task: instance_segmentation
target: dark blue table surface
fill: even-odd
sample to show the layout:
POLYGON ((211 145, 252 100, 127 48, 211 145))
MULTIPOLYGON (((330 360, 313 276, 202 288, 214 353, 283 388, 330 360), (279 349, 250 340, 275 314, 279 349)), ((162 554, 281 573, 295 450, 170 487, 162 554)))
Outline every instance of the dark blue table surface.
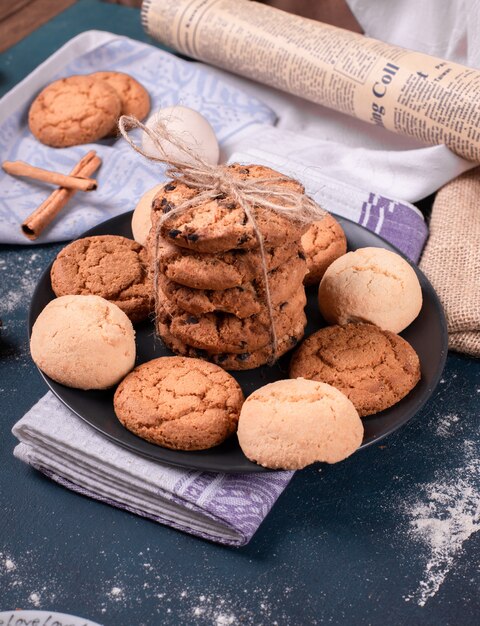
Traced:
MULTIPOLYGON (((382 442, 335 466, 313 466, 297 474, 249 545, 239 550, 217 546, 67 491, 13 458, 14 441, 10 428, 47 390, 28 354, 26 318, 30 295, 42 270, 61 248, 60 244, 31 247, 0 246, 0 316, 3 321, 0 346, 0 393, 1 401, 0 488, 2 507, 0 518, 0 609, 39 608, 84 616, 105 625, 210 624, 293 625, 326 623, 356 625, 477 625, 480 621, 479 579, 480 529, 480 430, 479 425, 480 363, 451 353, 440 385, 425 408, 406 426, 382 442)), ((2 95, 69 38, 91 28, 103 29, 149 41, 140 26, 138 13, 132 9, 82 0, 0 57, 0 85, 2 95)))

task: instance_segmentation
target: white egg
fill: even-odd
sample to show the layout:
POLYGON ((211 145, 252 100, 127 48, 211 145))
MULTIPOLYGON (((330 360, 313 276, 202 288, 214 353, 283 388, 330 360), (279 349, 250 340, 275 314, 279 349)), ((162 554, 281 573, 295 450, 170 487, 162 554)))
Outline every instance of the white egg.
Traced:
MULTIPOLYGON (((173 137, 185 143, 189 149, 205 161, 214 165, 218 164, 219 156, 219 146, 214 130, 206 118, 196 111, 187 107, 177 105, 160 109, 151 115, 146 123, 147 128, 154 129, 159 119, 163 122, 173 137)), ((143 132, 142 145, 144 153, 162 158, 164 156, 147 134, 143 132)), ((162 146, 167 156, 188 161, 189 157, 170 142, 164 141, 162 146)))

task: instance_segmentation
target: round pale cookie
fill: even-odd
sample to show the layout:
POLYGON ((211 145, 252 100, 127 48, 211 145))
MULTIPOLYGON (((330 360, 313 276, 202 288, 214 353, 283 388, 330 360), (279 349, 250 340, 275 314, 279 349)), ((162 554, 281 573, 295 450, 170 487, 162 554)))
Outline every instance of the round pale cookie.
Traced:
POLYGON ((327 383, 343 392, 353 403, 361 416, 373 414, 393 406, 409 393, 421 378, 419 358, 411 345, 398 335, 369 324, 349 324, 345 326, 332 326, 324 328, 309 336, 298 349, 293 356, 290 368, 290 378, 300 377, 327 383))
POLYGON ((101 235, 79 239, 66 246, 58 255, 52 266, 51 273, 52 288, 57 296, 70 295, 98 295, 114 303, 126 313, 132 322, 143 321, 154 309, 153 286, 147 266, 147 257, 145 249, 135 241, 120 236, 108 235, 101 235))
POLYGON ((158 184, 143 194, 136 206, 132 215, 131 226, 134 239, 143 246, 145 247, 152 224, 151 217, 152 203, 154 198, 163 186, 163 184, 158 184))
MULTIPOLYGON (((172 281, 182 285, 196 289, 215 290, 224 290, 239 286, 262 276, 262 259, 259 250, 232 250, 217 254, 199 253, 177 247, 161 240, 160 244, 157 249, 157 259, 159 272, 172 281)), ((282 247, 265 249, 265 258, 267 271, 274 270, 294 257, 300 255, 298 244, 294 243, 282 247)), ((154 248, 153 239, 150 234, 147 244, 147 248, 152 265, 154 256, 154 248)))
MULTIPOLYGON (((168 323, 171 334, 182 342, 194 347, 217 353, 223 352, 232 353, 242 353, 255 351, 269 344, 272 338, 270 317, 266 311, 258 316, 240 319, 233 315, 218 313, 210 313, 198 317, 184 312, 167 300, 157 298, 157 318, 164 323, 168 323)), ((302 315, 306 300, 303 284, 291 299, 272 311, 277 335, 282 338, 302 315)))
MULTIPOLYGON (((94 79, 99 80, 107 84, 114 89, 120 99, 121 105, 120 115, 130 115, 135 117, 140 120, 145 119, 149 112, 150 108, 150 98, 148 93, 142 85, 130 75, 121 72, 109 71, 100 71, 89 75, 94 79)), ((109 134, 113 135, 117 133, 117 119, 111 128, 109 134)))
POLYGON ((89 76, 77 75, 55 81, 43 89, 31 105, 29 112, 29 127, 34 136, 44 144, 54 147, 65 147, 94 142, 107 135, 119 117, 121 106, 120 100, 115 90, 106 83, 89 76))
POLYGON ((179 450, 201 450, 210 448, 218 445, 235 432, 241 407, 244 399, 241 388, 232 376, 216 365, 195 359, 179 357, 162 357, 140 365, 123 380, 115 392, 114 401, 115 413, 122 424, 138 436, 163 447, 179 450))
POLYGON ((415 272, 408 262, 396 253, 381 248, 367 247, 346 254, 334 261, 325 272, 319 287, 319 305, 321 313, 327 322, 342 325, 352 322, 363 322, 375 324, 384 330, 399 333, 409 325, 418 315, 422 306, 422 293, 420 284, 415 272))
MULTIPOLYGON (((195 315, 201 315, 213 312, 222 312, 232 314, 241 319, 259 314, 266 309, 266 296, 262 278, 253 281, 234 288, 223 290, 200 290, 184 286, 169 280, 159 272, 158 277, 158 283, 166 298, 185 311, 195 315)), ((306 272, 306 261, 296 255, 278 268, 268 273, 269 288, 272 306, 276 307, 285 302, 296 292, 301 285, 306 272)))
MULTIPOLYGON (((249 249, 258 248, 258 239, 242 208, 228 195, 221 193, 214 199, 188 209, 184 213, 168 216, 168 207, 173 208, 190 199, 199 191, 177 181, 167 184, 154 201, 153 209, 167 215, 160 228, 163 237, 178 246, 202 252, 214 253, 234 249, 249 249)), ((252 211, 266 247, 276 247, 299 241, 308 226, 267 209, 259 209, 254 206, 252 211)), ((242 181, 257 179, 272 179, 271 186, 302 193, 304 189, 300 183, 264 166, 256 165, 243 166, 234 164, 227 167, 228 174, 242 181)))
POLYGON ((347 249, 347 244, 345 234, 339 223, 330 214, 326 214, 322 220, 312 223, 305 234, 301 237, 301 243, 306 257, 308 272, 304 280, 305 285, 313 285, 319 283, 329 265, 335 260, 346 253, 347 249))
MULTIPOLYGON (((157 325, 158 332, 167 348, 173 352, 185 356, 204 359, 213 362, 227 370, 233 370, 237 371, 253 369, 269 363, 273 362, 272 346, 270 344, 256 351, 237 354, 229 353, 213 353, 190 346, 182 342, 170 333, 168 324, 160 322, 157 325)), ((303 312, 298 320, 294 323, 287 334, 279 338, 276 353, 275 361, 297 345, 303 336, 305 326, 307 322, 305 314, 303 312)))
POLYGON ((361 444, 363 437, 363 425, 355 408, 349 399, 334 387, 320 382, 301 379, 291 380, 280 380, 258 389, 246 399, 241 411, 238 427, 238 437, 240 445, 247 458, 263 466, 275 469, 297 470, 318 461, 329 463, 336 463, 351 455, 361 444))
POLYGON ((117 306, 98 296, 71 295, 60 297, 49 302, 38 317, 32 329, 30 344, 32 359, 41 370, 52 379, 66 386, 82 389, 103 389, 111 387, 118 383, 134 366, 136 352, 135 341, 135 332, 129 319, 117 306))

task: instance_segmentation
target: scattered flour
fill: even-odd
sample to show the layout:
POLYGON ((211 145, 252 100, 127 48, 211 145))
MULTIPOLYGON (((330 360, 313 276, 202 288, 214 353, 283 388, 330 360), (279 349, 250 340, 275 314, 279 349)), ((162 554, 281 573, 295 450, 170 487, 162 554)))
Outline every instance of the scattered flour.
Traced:
POLYGON ((455 426, 459 421, 459 416, 455 414, 448 414, 441 417, 437 423, 436 434, 441 437, 448 437, 452 436, 455 426))
POLYGON ((7 572, 8 571, 12 571, 16 569, 16 566, 14 562, 11 558, 7 557, 4 560, 4 566, 7 572))
POLYGON ((113 586, 108 594, 114 599, 119 600, 123 597, 124 593, 123 591, 124 590, 119 587, 113 586))
MULTIPOLYGON (((475 533, 480 530, 480 494, 478 487, 480 480, 480 452, 473 441, 464 441, 465 466, 447 472, 422 488, 423 497, 405 507, 405 512, 409 521, 409 536, 424 548, 426 558, 423 570, 423 577, 415 591, 404 598, 408 601, 413 601, 422 607, 436 594, 461 553, 465 542, 475 533)), ((453 421, 452 416, 447 416, 449 425, 453 421)))
POLYGON ((238 623, 235 616, 221 613, 220 613, 215 616, 215 625, 218 626, 230 626, 236 623, 238 623))
POLYGON ((35 607, 39 607, 40 605, 40 596, 38 593, 34 592, 29 595, 29 600, 35 607))
MULTIPOLYGON (((18 276, 18 274, 13 272, 9 273, 8 270, 10 263, 4 261, 2 268, 6 269, 7 276, 2 278, 3 288, 6 293, 2 298, 0 309, 2 316, 7 316, 21 307, 27 309, 32 295, 43 267, 36 262, 39 257, 38 253, 34 253, 29 256, 22 255, 21 262, 24 269, 22 275, 18 276)), ((12 253, 12 263, 18 261, 18 253, 12 253)))

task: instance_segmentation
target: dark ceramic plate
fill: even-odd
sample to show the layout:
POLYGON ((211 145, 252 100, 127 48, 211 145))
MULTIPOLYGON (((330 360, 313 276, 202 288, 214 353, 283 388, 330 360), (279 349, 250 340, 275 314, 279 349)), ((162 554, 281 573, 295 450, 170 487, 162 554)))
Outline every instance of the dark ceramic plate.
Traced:
MULTIPOLYGON (((55 382, 42 374, 47 384, 59 399, 76 414, 100 432, 120 445, 149 458, 168 464, 205 471, 233 473, 245 473, 268 471, 250 462, 243 454, 235 437, 218 447, 205 451, 184 452, 171 450, 157 446, 139 438, 124 428, 116 418, 112 402, 114 390, 98 391, 85 391, 69 388, 55 382)), ((396 430, 416 414, 429 398, 439 381, 447 356, 447 334, 444 314, 435 291, 422 273, 415 267, 423 292, 423 306, 419 317, 401 334, 418 352, 421 364, 422 379, 412 392, 396 405, 378 414, 364 418, 365 435, 362 447, 370 445, 396 430)), ((289 353, 271 367, 266 366, 245 372, 232 372, 247 396, 260 386, 288 376, 289 353)), ((173 354, 155 336, 152 323, 146 322, 136 326, 137 348, 137 365, 154 358, 173 354)), ((368 246, 380 247, 398 252, 395 248, 373 233, 350 221, 338 218, 347 236, 349 251, 368 246)), ((33 295, 29 317, 29 333, 36 318, 49 301, 55 297, 50 284, 50 266, 42 276, 33 295)), ((130 225, 132 212, 128 212, 109 220, 88 231, 85 235, 111 234, 132 237, 130 225)), ((317 287, 307 290, 308 300, 306 311, 309 321, 305 335, 310 334, 324 325, 319 313, 316 299, 317 287)))

